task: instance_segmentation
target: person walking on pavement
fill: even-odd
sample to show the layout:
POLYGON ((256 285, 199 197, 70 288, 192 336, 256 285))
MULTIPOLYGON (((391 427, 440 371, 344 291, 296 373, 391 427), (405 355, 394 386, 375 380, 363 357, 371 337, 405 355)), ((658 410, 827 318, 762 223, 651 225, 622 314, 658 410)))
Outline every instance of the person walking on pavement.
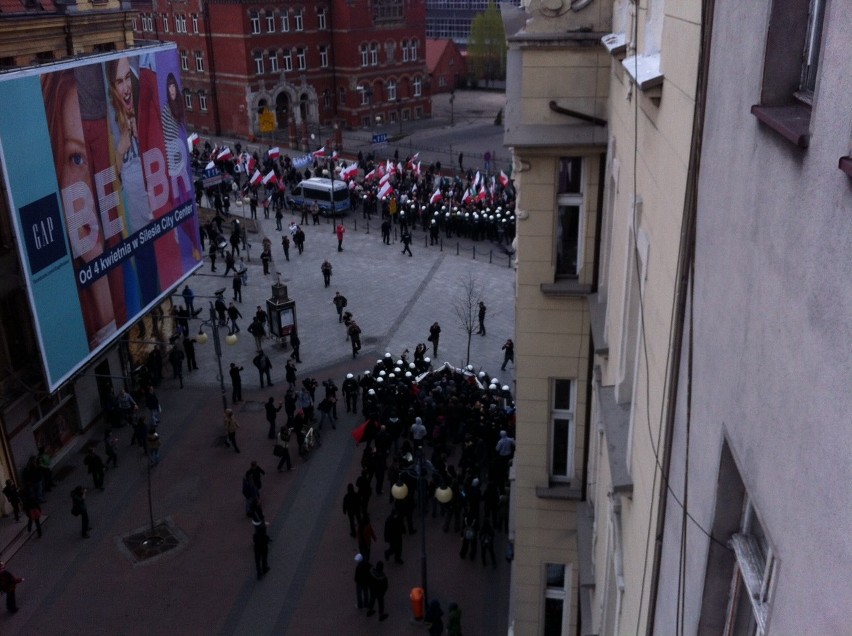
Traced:
POLYGON ((262 351, 262 343, 263 339, 266 335, 264 324, 257 315, 255 316, 248 328, 248 332, 255 338, 256 350, 258 352, 262 351))
POLYGON ((236 440, 236 431, 240 428, 233 411, 231 408, 225 410, 224 419, 224 426, 227 437, 226 445, 229 447, 233 446, 236 453, 240 453, 236 440))
POLYGON ((24 513, 27 518, 27 532, 31 533, 33 524, 35 524, 38 537, 42 537, 42 530, 41 519, 42 515, 41 502, 34 493, 33 488, 25 488, 22 493, 22 506, 24 513))
POLYGON ((297 333, 297 329, 293 328, 290 333, 289 339, 290 345, 293 351, 291 357, 295 359, 296 363, 302 363, 300 356, 300 340, 297 333))
POLYGON ((485 319, 487 309, 483 301, 479 300, 478 315, 479 329, 478 334, 482 336, 486 336, 485 319))
POLYGON ((186 284, 182 292, 182 296, 184 300, 184 303, 191 316, 195 316, 194 299, 195 296, 193 290, 189 287, 190 286, 186 284))
POLYGON ((352 373, 348 373, 342 384, 341 389, 345 400, 346 410, 347 413, 357 413, 357 405, 359 389, 359 386, 352 373))
POLYGON ((6 594, 6 605, 7 611, 11 614, 17 613, 18 609, 16 599, 16 586, 25 580, 16 576, 6 569, 4 561, 0 561, 0 593, 6 594))
POLYGON ((344 236, 346 230, 342 222, 337 225, 336 230, 337 240, 338 244, 337 247, 337 251, 339 252, 343 251, 342 245, 344 236))
POLYGON ((281 472, 286 462, 288 472, 293 469, 289 450, 291 434, 291 429, 287 428, 287 426, 282 426, 279 431, 278 434, 276 447, 280 448, 280 459, 277 468, 278 472, 281 472))
POLYGON ((285 378, 287 383, 290 390, 295 390, 296 388, 297 377, 296 373, 297 369, 294 360, 291 358, 286 362, 285 367, 285 378))
POLYGON ((430 335, 428 339, 432 344, 433 348, 433 357, 437 357, 438 353, 438 347, 441 330, 439 323, 436 320, 430 328, 430 335))
POLYGON ((254 557, 257 575, 257 579, 261 580, 270 570, 268 563, 269 544, 271 540, 268 535, 266 522, 261 520, 252 520, 254 530, 253 537, 253 543, 254 557))
POLYGON ((228 251, 225 255, 225 259, 226 269, 223 276, 227 276, 230 271, 235 271, 235 259, 232 252, 228 251))
POLYGON ((359 553, 355 557, 356 565, 354 579, 356 587, 356 605, 359 610, 369 607, 370 574, 371 566, 368 559, 365 559, 363 555, 359 553))
POLYGON ((232 403, 237 403, 242 401, 241 384, 241 376, 240 374, 244 367, 239 366, 234 363, 230 363, 230 368, 229 372, 232 383, 232 403))
POLYGON ((324 285, 327 289, 330 285, 330 281, 332 273, 332 265, 327 261, 329 260, 324 260, 321 266, 321 270, 323 277, 324 281, 324 285))
POLYGON ((271 379, 271 372, 272 364, 270 359, 263 351, 259 351, 253 360, 253 363, 259 371, 260 383, 260 388, 264 388, 264 378, 265 376, 266 382, 269 386, 273 386, 271 379))
POLYGON ((339 323, 342 323, 343 319, 342 317, 344 308, 348 305, 348 301, 345 296, 341 295, 339 291, 336 291, 334 297, 332 301, 335 306, 339 319, 339 323))
POLYGON ((94 486, 99 490, 103 490, 105 467, 100 457, 95 453, 94 448, 90 447, 84 460, 84 464, 87 468, 87 472, 92 475, 94 486))
POLYGON ((281 240, 286 262, 289 262, 290 237, 286 234, 283 234, 281 240))
POLYGON ((360 513, 361 507, 359 498, 354 486, 351 482, 347 486, 347 491, 343 499, 343 514, 348 516, 350 528, 350 536, 354 538, 357 537, 356 526, 356 520, 360 513))
POLYGON ((11 479, 7 479, 2 492, 11 506, 13 510, 15 522, 20 522, 20 510, 21 498, 17 487, 11 479))
POLYGON ((86 490, 83 486, 78 486, 71 492, 72 504, 72 515, 81 517, 81 534, 82 538, 89 538, 89 533, 91 529, 86 504, 86 490))
POLYGON ((402 547, 402 537, 404 529, 403 522, 398 511, 394 508, 386 520, 384 528, 384 539, 387 545, 384 555, 386 560, 393 555, 396 564, 404 564, 401 557, 402 547))
POLYGON ((353 319, 347 329, 347 333, 350 339, 352 348, 352 357, 355 358, 362 347, 360 337, 361 329, 353 319))
POLYGON ((410 245, 412 241, 412 237, 410 233, 407 229, 403 231, 401 236, 401 240, 404 246, 402 252, 403 254, 407 252, 410 257, 413 255, 410 249, 410 245))
POLYGON ((190 373, 193 370, 198 370, 199 368, 197 364, 194 347, 196 340, 188 335, 185 335, 182 342, 187 364, 187 369, 190 373))
POLYGON ((269 425, 268 434, 268 439, 276 439, 276 434, 275 430, 277 413, 283 408, 283 402, 279 401, 277 408, 274 402, 274 397, 269 397, 264 407, 267 421, 269 425))
POLYGON ((108 467, 111 462, 113 464, 113 468, 117 468, 117 458, 118 460, 117 451, 118 439, 114 434, 111 428, 106 428, 104 435, 104 449, 107 460, 106 458, 105 466, 108 467))
POLYGON ((382 242, 386 245, 390 245, 391 240, 390 242, 391 223, 389 219, 385 219, 381 225, 382 242))
POLYGON ((243 284, 243 280, 240 272, 235 270, 232 278, 233 300, 237 302, 242 302, 241 289, 243 284))
POLYGON ((172 346, 170 353, 169 351, 168 359, 173 371, 173 379, 179 379, 180 387, 183 388, 183 362, 185 358, 185 353, 176 346, 172 346))
POLYGON ((504 359, 501 368, 501 370, 505 371, 507 363, 511 361, 514 367, 514 344, 511 338, 507 340, 502 347, 502 349, 504 352, 504 359))
POLYGON ((369 608, 367 614, 368 617, 373 616, 376 612, 374 608, 378 602, 379 616, 379 620, 383 621, 387 619, 389 615, 385 612, 385 598, 388 588, 388 580, 384 570, 384 565, 383 561, 378 561, 370 572, 370 597, 369 608))
POLYGON ((237 323, 237 320, 242 318, 241 314, 232 301, 229 305, 227 312, 230 323, 229 335, 238 333, 240 329, 237 323))

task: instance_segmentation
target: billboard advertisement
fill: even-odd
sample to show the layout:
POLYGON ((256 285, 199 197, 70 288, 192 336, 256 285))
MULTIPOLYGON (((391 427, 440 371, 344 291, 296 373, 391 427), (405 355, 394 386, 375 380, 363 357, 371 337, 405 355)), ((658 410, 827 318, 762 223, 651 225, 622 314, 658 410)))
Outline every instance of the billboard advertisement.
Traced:
POLYGON ((194 201, 184 117, 184 99, 176 47, 170 45, 149 47, 0 75, 0 156, 8 198, 48 384, 51 392, 160 301, 176 284, 201 265, 199 222, 194 201))

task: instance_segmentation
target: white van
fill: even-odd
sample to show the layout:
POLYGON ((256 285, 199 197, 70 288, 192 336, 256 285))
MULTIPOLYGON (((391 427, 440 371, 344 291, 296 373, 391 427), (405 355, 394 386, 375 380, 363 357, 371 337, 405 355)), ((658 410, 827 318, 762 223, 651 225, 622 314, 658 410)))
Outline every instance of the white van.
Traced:
POLYGON ((334 204, 334 214, 344 214, 350 207, 350 195, 347 183, 343 180, 313 177, 302 181, 286 194, 287 204, 291 207, 300 207, 304 206, 311 207, 315 201, 321 212, 328 215, 332 213, 332 191, 334 204))

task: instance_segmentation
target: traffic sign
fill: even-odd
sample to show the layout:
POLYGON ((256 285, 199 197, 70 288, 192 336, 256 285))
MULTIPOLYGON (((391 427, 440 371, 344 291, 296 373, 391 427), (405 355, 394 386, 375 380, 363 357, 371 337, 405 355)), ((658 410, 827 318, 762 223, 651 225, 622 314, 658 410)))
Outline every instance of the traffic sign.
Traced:
POLYGON ((387 133, 372 134, 372 144, 378 144, 387 143, 387 133))

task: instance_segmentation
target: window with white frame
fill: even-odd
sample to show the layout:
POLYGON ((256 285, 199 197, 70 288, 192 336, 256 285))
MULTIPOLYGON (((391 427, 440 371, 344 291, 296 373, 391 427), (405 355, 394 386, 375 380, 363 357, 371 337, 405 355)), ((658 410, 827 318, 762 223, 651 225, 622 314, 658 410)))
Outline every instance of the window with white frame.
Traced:
POLYGON ((346 102, 346 89, 343 87, 339 87, 338 92, 338 105, 341 106, 345 106, 346 102))
POLYGON ((256 75, 260 75, 264 74, 265 70, 264 66, 264 58, 262 52, 256 52, 253 57, 255 64, 255 71, 256 75))
POLYGON ((137 24, 137 18, 135 15, 131 18, 132 29, 135 33, 138 29, 137 24))
POLYGON ((294 12, 294 17, 295 31, 300 32, 304 30, 304 25, 303 10, 299 9, 294 12))
POLYGON ((732 536, 729 543, 734 552, 736 560, 731 585, 728 610, 723 636, 763 636, 766 632, 766 626, 776 564, 774 552, 764 529, 757 515, 750 497, 746 493, 739 532, 732 536))
POLYGON ((370 91, 369 87, 365 85, 365 86, 358 86, 358 92, 360 95, 360 105, 363 106, 369 105, 370 101, 370 91))
POLYGON ((331 90, 325 89, 322 94, 322 101, 324 109, 329 109, 331 106, 331 90))
POLYGON ((573 446, 575 425, 576 381, 571 379, 552 379, 551 384, 550 443, 550 476, 555 481, 571 481, 573 477, 574 465, 574 450, 573 446))
POLYGON ((266 27, 268 33, 274 33, 276 29, 275 22, 275 15, 271 11, 266 14, 266 27))
POLYGON ((544 612, 542 627, 542 636, 562 636, 569 633, 570 601, 571 570, 566 564, 545 563, 544 612))
POLYGON ((200 90, 202 91, 198 91, 199 105, 200 110, 205 112, 208 110, 207 95, 206 91, 200 90))
POLYGON ((409 62, 409 41, 406 39, 402 39, 401 44, 402 62, 409 62))
POLYGON ((268 53, 270 64, 270 71, 273 73, 277 73, 280 69, 279 64, 278 53, 274 50, 270 50, 268 53))
POLYGON ((370 48, 370 62, 371 66, 378 66, 378 43, 371 43, 370 48))
POLYGON ((395 101, 397 97, 397 84, 395 80, 388 80, 386 88, 387 101, 395 101))
POLYGON ((416 39, 412 39, 409 44, 410 54, 410 61, 417 61, 418 57, 418 42, 416 39))
POLYGON ((165 14, 164 13, 162 17, 163 21, 163 30, 166 34, 170 32, 170 25, 169 16, 165 14))
POLYGON ((199 51, 194 52, 196 71, 200 72, 204 72, 204 65, 203 54, 199 51))
POLYGON ((577 277, 582 263, 581 259, 583 238, 582 228, 583 194, 582 190, 583 162, 582 157, 563 157, 559 159, 558 174, 557 201, 556 252, 556 277, 577 277))
POLYGON ((317 7, 317 14, 318 30, 327 30, 327 9, 324 7, 317 7))
POLYGON ((392 41, 385 44, 386 59, 386 63, 390 64, 394 62, 396 45, 395 42, 392 41))
POLYGON ((260 17, 259 12, 255 11, 250 11, 250 33, 254 35, 256 34, 260 34, 261 31, 260 26, 260 17))
POLYGON ((175 17, 176 27, 176 31, 179 33, 187 33, 187 24, 186 15, 180 14, 175 17))
POLYGON ((198 15, 194 14, 192 16, 192 29, 194 34, 198 34, 199 32, 199 20, 198 15))
POLYGON ((284 72, 288 72, 293 70, 292 55, 290 49, 285 49, 282 55, 284 72))
POLYGON ((191 110, 192 108, 192 94, 189 90, 185 89, 184 88, 184 93, 185 105, 186 109, 191 110))
POLYGON ((298 70, 306 70, 306 52, 303 47, 299 47, 296 49, 297 67, 298 70))
POLYGON ((180 53, 180 65, 182 71, 189 71, 188 52, 183 50, 180 53))
POLYGON ((328 68, 329 64, 329 53, 327 45, 319 45, 320 65, 321 68, 328 68))
POLYGON ((285 10, 280 14, 281 24, 281 32, 290 32, 290 26, 289 11, 285 10))
POLYGON ((413 80, 413 97, 420 97, 422 93, 422 79, 420 76, 416 76, 413 80))
POLYGON ((369 65, 369 48, 367 44, 361 44, 359 48, 361 61, 361 66, 365 67, 369 65))

